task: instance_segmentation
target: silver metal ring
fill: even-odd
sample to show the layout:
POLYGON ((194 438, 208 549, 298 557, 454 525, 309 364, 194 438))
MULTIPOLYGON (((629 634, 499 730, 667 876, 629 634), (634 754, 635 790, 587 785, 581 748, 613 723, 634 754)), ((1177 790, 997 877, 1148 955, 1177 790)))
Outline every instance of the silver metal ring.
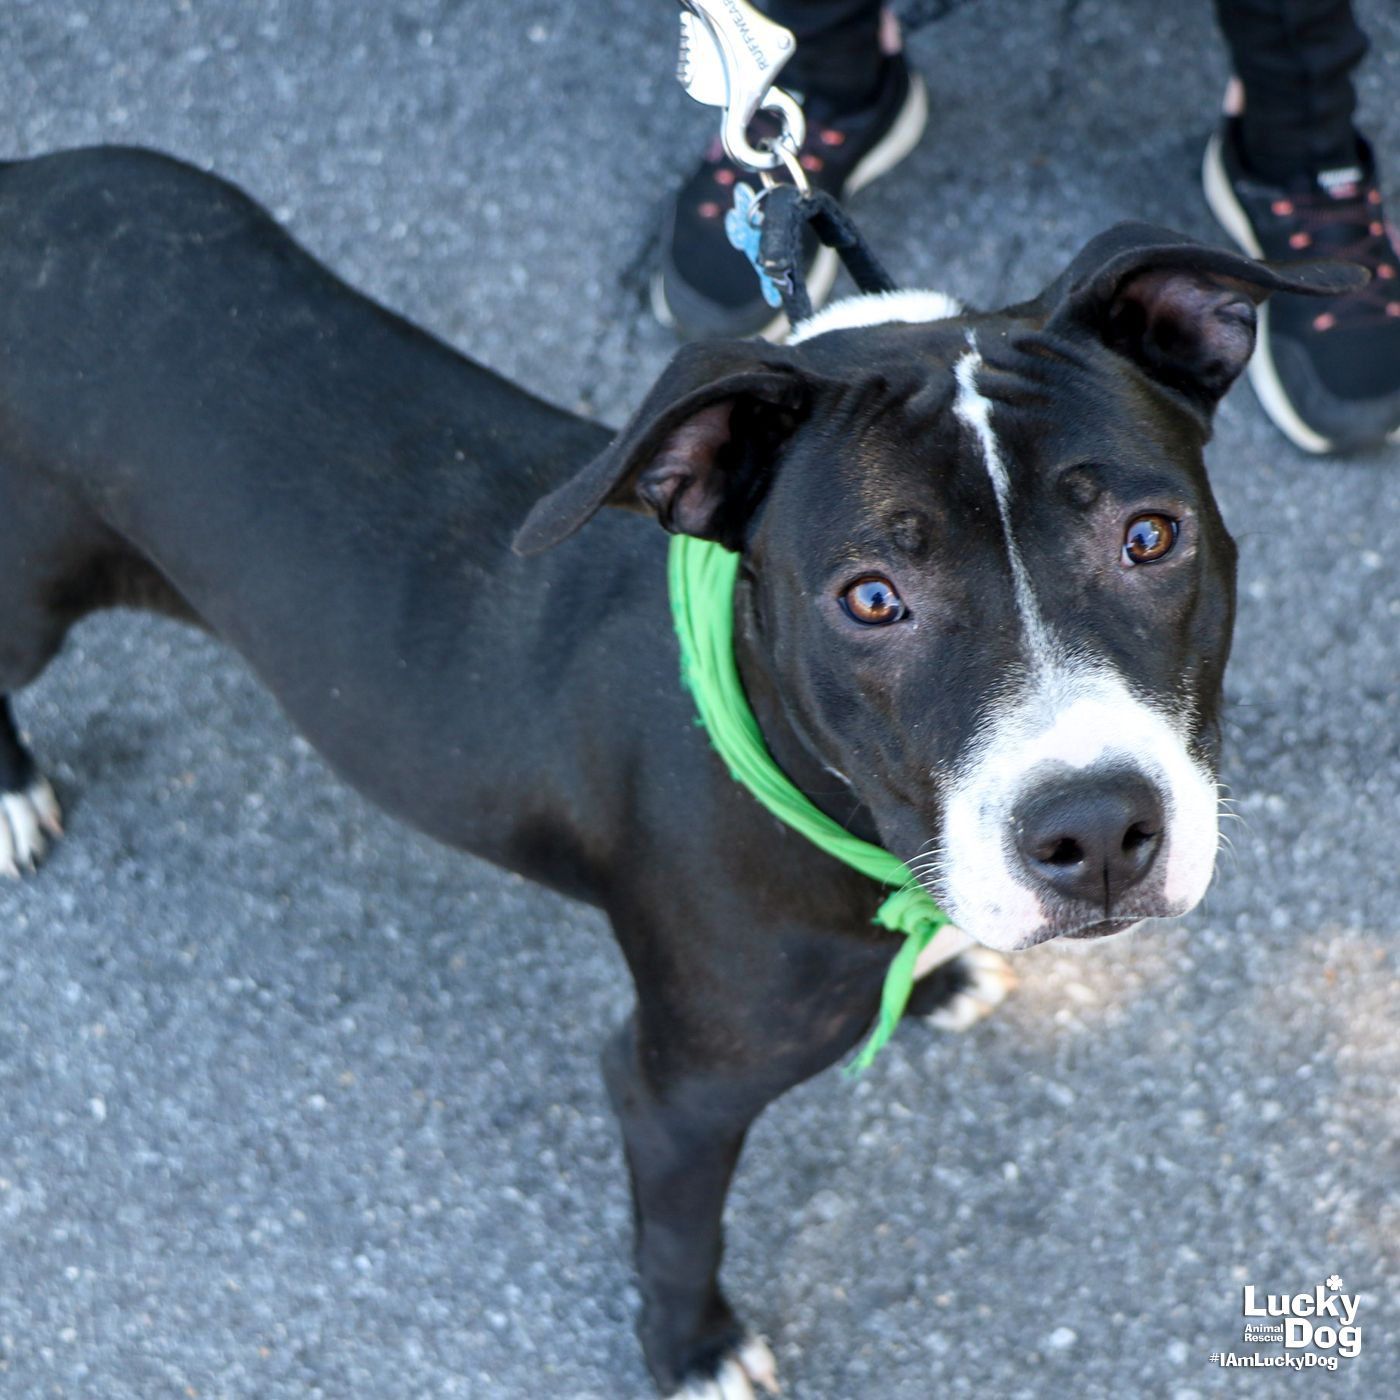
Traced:
MULTIPOLYGON (((801 163, 799 152, 784 135, 770 148, 791 178, 792 183, 803 196, 810 194, 811 187, 806 170, 801 163)), ((760 177, 766 192, 776 186, 780 181, 771 169, 760 170, 760 177)))

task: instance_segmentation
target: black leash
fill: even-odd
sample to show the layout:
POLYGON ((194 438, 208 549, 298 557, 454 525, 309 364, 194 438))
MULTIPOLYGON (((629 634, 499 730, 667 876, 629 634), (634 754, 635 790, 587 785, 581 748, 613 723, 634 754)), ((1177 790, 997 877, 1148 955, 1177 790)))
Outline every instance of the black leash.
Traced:
POLYGON ((818 189, 802 193, 794 185, 776 184, 764 193, 760 207, 762 219, 758 261, 762 272, 777 288, 791 326, 813 314, 804 274, 803 235, 809 224, 821 243, 835 250, 862 294, 897 291, 895 282, 876 257, 848 214, 828 192, 818 189))

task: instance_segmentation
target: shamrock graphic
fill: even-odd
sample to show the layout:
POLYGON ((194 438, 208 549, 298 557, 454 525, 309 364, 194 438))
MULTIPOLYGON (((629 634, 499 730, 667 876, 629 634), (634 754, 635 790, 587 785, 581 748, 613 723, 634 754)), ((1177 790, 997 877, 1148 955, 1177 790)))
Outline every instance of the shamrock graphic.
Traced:
POLYGON ((1341 1289, 1343 1285, 1343 1281, 1342 1277, 1334 1273, 1326 1279, 1326 1286, 1331 1290, 1336 1291, 1341 1289))

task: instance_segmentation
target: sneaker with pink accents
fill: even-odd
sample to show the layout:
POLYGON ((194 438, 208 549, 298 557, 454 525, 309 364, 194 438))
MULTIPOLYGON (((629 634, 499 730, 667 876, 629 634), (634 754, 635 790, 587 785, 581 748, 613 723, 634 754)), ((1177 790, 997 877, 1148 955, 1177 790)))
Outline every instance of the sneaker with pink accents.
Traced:
POLYGON ((1386 220, 1372 147, 1359 135, 1357 163, 1276 185, 1259 179, 1245 165, 1239 143, 1237 118, 1228 118, 1207 149, 1202 177, 1208 204, 1228 234, 1251 256, 1273 260, 1336 258, 1358 263, 1371 271, 1370 281, 1359 289, 1325 301, 1281 294, 1259 308, 1258 345, 1248 371, 1259 400, 1275 424, 1299 447, 1313 453, 1347 452, 1400 440, 1400 241, 1386 220))
MULTIPOLYGON (((728 161, 717 137, 669 206, 663 226, 661 265, 652 282, 651 299, 656 317, 688 339, 759 334, 776 339, 787 331, 786 317, 765 302, 757 277, 747 258, 731 244, 725 230, 725 216, 734 203, 735 185, 742 182, 758 189, 759 180, 728 161)), ((923 83, 898 53, 886 57, 881 85, 873 103, 855 112, 836 112, 814 91, 803 101, 808 133, 799 158, 811 182, 842 199, 892 169, 914 149, 927 123, 927 101, 923 83)), ((838 270, 838 254, 820 245, 809 230, 804 243, 807 288, 815 310, 829 294, 838 270)), ((751 140, 777 134, 762 128, 767 118, 761 113, 751 129, 751 140)))

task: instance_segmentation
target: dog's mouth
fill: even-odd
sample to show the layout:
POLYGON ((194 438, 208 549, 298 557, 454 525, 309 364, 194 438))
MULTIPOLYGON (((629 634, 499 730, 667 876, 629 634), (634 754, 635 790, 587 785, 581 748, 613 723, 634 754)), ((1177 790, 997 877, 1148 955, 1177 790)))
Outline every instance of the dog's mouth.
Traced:
POLYGON ((1071 929, 1059 932, 1052 932, 1049 936, 1075 940, 1091 940, 1103 938, 1116 933, 1125 932, 1143 922, 1145 916, 1134 915, 1108 917, 1071 929))
POLYGON ((1090 942, 1130 931, 1151 920, 1176 918, 1188 910, 1162 900, 1159 892, 1145 891, 1137 898, 1124 900, 1115 913, 1061 903, 1059 908, 1037 900, 1035 907, 1018 911, 1021 917, 988 925, 970 911, 962 912, 941 881, 924 879, 920 881, 929 894, 948 914, 952 922, 977 942, 1001 952, 1013 953, 1054 941, 1090 942))
MULTIPOLYGON (((1059 940, 1086 942, 1098 940, 1133 929, 1156 915, 1149 913, 1135 913, 1100 917, 1082 922, 1059 922, 1042 925, 1030 934, 1011 942, 1010 946, 1000 939, 994 946, 1003 951, 1020 951, 1046 943, 1059 940)), ((972 936, 976 937, 975 929, 966 929, 972 936)))

